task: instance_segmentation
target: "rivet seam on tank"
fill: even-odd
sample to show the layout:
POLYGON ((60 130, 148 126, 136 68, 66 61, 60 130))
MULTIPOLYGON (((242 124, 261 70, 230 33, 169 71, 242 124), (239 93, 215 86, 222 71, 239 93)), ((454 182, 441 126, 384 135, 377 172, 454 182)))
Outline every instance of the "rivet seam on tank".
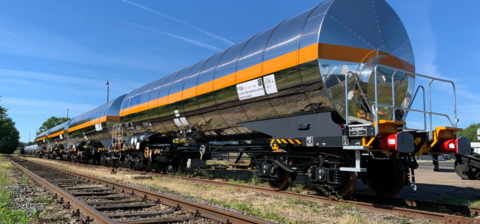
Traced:
POLYGON ((346 29, 348 30, 356 36, 358 37, 374 49, 376 49, 376 48, 360 36, 356 33, 350 29, 346 26, 344 25, 331 15, 329 15, 330 17, 331 18, 341 25, 346 29))
POLYGON ((378 17, 377 15, 375 5, 373 0, 372 2, 373 10, 375 14, 375 18, 377 18, 376 20, 380 35, 380 40, 381 40, 383 45, 378 48, 377 50, 378 50, 382 47, 386 47, 384 42, 383 37, 381 30, 379 20, 378 22, 378 17))

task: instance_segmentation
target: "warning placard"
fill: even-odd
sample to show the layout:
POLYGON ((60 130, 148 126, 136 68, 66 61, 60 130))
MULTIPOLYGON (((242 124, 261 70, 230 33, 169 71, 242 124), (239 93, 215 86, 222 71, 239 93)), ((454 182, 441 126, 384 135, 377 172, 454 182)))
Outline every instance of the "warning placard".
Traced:
POLYGON ((266 95, 265 94, 265 90, 264 90, 262 78, 257 79, 253 80, 243 83, 239 84, 237 84, 237 91, 239 98, 239 100, 243 100, 266 95))

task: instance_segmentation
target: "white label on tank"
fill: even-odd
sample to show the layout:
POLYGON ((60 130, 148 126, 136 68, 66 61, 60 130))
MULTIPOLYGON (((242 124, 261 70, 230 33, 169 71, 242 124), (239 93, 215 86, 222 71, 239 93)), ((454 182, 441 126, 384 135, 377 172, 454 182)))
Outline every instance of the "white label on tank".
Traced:
POLYGON ((179 119, 177 118, 172 120, 174 121, 176 125, 180 127, 181 126, 183 126, 179 119))
POLYGON ((263 79, 265 87, 265 90, 267 94, 271 94, 276 93, 278 92, 275 80, 275 78, 274 74, 270 74, 272 75, 265 76, 263 79))
POLYGON ((185 117, 181 117, 180 119, 181 123, 185 126, 189 125, 185 117))
POLYGON ((265 93, 263 85, 262 78, 257 79, 253 80, 243 83, 235 85, 237 86, 237 91, 239 98, 239 100, 243 100, 266 95, 265 94, 265 93))
POLYGON ((395 141, 396 143, 395 139, 388 139, 388 144, 393 145, 395 145, 395 141))
MULTIPOLYGON (((314 145, 314 141, 313 136, 307 136, 306 139, 306 146, 309 147, 313 147, 314 145)), ((325 144, 324 142, 323 144, 325 144)))

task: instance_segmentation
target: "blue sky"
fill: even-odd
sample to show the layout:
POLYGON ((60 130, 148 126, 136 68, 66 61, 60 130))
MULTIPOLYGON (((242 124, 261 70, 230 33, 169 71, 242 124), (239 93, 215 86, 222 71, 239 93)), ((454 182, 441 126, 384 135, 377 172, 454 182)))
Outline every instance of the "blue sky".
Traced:
MULTIPOLYGON (((110 100, 136 88, 210 56, 219 51, 244 40, 286 19, 296 15, 320 3, 321 1, 237 1, 190 1, 112 0, 99 1, 91 0, 64 1, 56 0, 21 0, 9 1, 5 0, 0 3, 0 105, 7 107, 21 134, 21 141, 28 141, 30 132, 33 140, 36 129, 50 116, 66 116, 66 108, 70 110, 69 117, 73 117, 98 106, 106 102, 106 81, 110 81, 110 100)), ((476 11, 480 6, 479 1, 463 1, 459 5, 446 0, 428 1, 395 1, 388 1, 403 21, 412 42, 416 61, 417 73, 455 80, 457 87, 457 105, 460 128, 475 122, 480 122, 480 102, 476 95, 480 82, 477 77, 480 70, 480 24, 480 15, 476 11)), ((453 115, 450 86, 438 84, 433 87, 433 110, 453 115)), ((423 123, 422 116, 411 114, 408 119, 409 126, 420 127, 423 123)), ((444 125, 449 124, 445 119, 435 118, 433 124, 444 125)), ((422 108, 419 99, 412 107, 422 108)))

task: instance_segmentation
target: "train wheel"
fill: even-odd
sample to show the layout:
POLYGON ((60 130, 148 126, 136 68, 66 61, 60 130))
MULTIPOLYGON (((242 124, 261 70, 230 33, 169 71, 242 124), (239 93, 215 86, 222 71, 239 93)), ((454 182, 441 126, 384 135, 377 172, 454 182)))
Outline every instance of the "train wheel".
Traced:
POLYGON ((142 170, 142 171, 147 172, 149 172, 151 168, 151 159, 150 157, 145 159, 142 168, 141 166, 142 170))
POLYGON ((135 163, 134 160, 133 162, 132 160, 129 164, 130 171, 131 170, 135 170, 135 166, 136 168, 135 163))
POLYGON ((150 171, 152 163, 150 153, 150 151, 148 147, 146 147, 144 151, 144 158, 141 169, 142 171, 146 172, 150 171))
POLYGON ((476 173, 469 170, 467 171, 462 170, 462 169, 457 161, 455 161, 454 165, 455 171, 459 177, 460 177, 465 180, 475 180, 479 179, 476 174, 476 173))
MULTIPOLYGON (((336 186, 324 185, 326 186, 320 189, 329 197, 336 200, 349 197, 353 194, 355 190, 357 185, 358 177, 356 172, 339 172, 340 176, 344 183, 340 186, 336 186)), ((343 151, 338 150, 334 150, 327 153, 339 156, 344 159, 346 167, 355 167, 354 162, 352 158, 348 154, 343 151)))
POLYGON ((378 196, 383 197, 391 197, 399 193, 403 188, 407 179, 406 171, 398 171, 396 175, 392 170, 389 174, 383 175, 376 175, 372 177, 365 178, 365 181, 368 186, 370 190, 378 196))
POLYGON ((292 173, 282 170, 282 176, 280 180, 269 180, 267 181, 270 187, 276 190, 283 190, 289 187, 291 183, 295 181, 297 175, 296 173, 292 173))

